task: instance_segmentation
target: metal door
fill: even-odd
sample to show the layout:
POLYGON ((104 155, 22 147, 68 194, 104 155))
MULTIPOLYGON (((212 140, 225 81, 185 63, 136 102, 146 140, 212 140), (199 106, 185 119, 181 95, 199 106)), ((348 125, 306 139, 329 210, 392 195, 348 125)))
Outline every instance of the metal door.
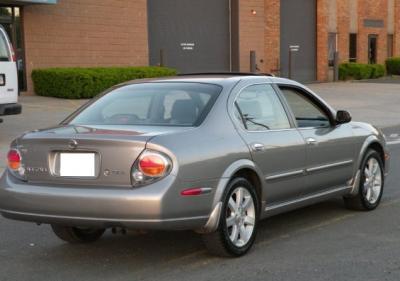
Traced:
POLYGON ((289 77, 289 72, 291 72, 291 79, 304 82, 315 81, 316 79, 316 0, 281 0, 281 15, 280 19, 281 25, 281 36, 280 59, 281 76, 285 77, 289 77))
POLYGON ((148 15, 149 37, 150 65, 159 65, 162 61, 165 66, 176 68, 180 73, 196 72, 219 71, 229 71, 231 63, 230 60, 231 55, 230 38, 230 0, 156 0, 148 0, 148 15))

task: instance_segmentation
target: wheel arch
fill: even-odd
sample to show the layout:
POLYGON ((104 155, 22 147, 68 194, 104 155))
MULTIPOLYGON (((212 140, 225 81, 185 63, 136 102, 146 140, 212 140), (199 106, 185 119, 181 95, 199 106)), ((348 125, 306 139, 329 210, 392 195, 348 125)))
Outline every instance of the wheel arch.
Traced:
POLYGON ((369 136, 364 142, 360 151, 357 163, 357 170, 360 168, 361 164, 366 153, 369 149, 372 149, 378 152, 378 153, 381 157, 382 163, 383 161, 384 168, 386 168, 385 153, 384 145, 382 143, 376 136, 369 136))
POLYGON ((217 228, 219 224, 220 213, 222 206, 222 197, 226 188, 231 180, 236 176, 240 176, 244 177, 250 181, 255 187, 260 200, 259 205, 260 211, 265 204, 263 201, 263 188, 265 184, 263 180, 263 175, 261 171, 254 162, 248 159, 241 159, 232 163, 224 172, 221 178, 218 183, 215 191, 214 196, 211 213, 208 221, 205 226, 196 232, 203 233, 209 233, 214 232, 217 228))
MULTIPOLYGON (((242 159, 234 162, 225 170, 218 184, 214 195, 213 206, 214 206, 221 201, 224 192, 226 187, 232 178, 239 176, 247 179, 253 184, 260 199, 262 201, 263 196, 264 184, 262 173, 261 171, 253 161, 248 159, 242 159)), ((260 205, 263 203, 260 201, 260 205)))

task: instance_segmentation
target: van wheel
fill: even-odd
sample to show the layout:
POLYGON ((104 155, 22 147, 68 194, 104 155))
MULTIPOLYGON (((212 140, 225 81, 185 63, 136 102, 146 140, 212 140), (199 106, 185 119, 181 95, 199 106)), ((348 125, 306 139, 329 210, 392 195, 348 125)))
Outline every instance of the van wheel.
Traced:
POLYGON ((238 257, 247 253, 252 246, 255 240, 259 217, 258 204, 259 200, 254 188, 250 182, 244 178, 234 178, 229 184, 225 191, 223 198, 223 203, 218 228, 216 232, 208 234, 203 234, 202 237, 206 247, 211 254, 222 256, 238 257))
POLYGON ((350 209, 357 210, 361 210, 368 211, 373 210, 378 207, 383 193, 384 183, 384 178, 383 165, 382 160, 379 154, 374 150, 369 150, 366 154, 362 163, 361 168, 361 174, 359 187, 358 194, 353 197, 344 197, 344 202, 346 207, 350 209))
POLYGON ((105 230, 106 229, 88 228, 72 227, 56 225, 51 225, 53 231, 58 238, 69 243, 87 243, 94 242, 100 239, 103 234, 104 234, 105 230))

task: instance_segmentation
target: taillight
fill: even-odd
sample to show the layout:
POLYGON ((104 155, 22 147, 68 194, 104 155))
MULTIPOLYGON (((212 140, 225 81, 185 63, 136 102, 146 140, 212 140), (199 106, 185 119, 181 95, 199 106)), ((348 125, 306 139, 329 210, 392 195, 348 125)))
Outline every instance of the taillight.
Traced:
POLYGON ((156 177, 162 176, 165 172, 167 168, 168 164, 168 162, 165 157, 159 154, 144 154, 139 160, 138 167, 140 170, 145 176, 156 177))
POLYGON ((135 163, 132 170, 132 182, 134 186, 142 185, 151 183, 164 177, 171 171, 172 166, 172 162, 170 158, 164 154, 160 152, 149 150, 145 150, 139 157, 135 163))
POLYGON ((18 150, 12 149, 8 152, 7 158, 8 162, 8 167, 12 170, 16 171, 21 167, 21 163, 22 159, 20 154, 18 150))

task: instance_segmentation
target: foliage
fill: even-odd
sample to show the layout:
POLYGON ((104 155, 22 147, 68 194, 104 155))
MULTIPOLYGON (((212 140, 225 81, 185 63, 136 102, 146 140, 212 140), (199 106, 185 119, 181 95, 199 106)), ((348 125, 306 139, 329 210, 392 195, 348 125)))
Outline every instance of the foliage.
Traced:
POLYGON ((176 70, 162 67, 99 67, 95 68, 60 68, 38 69, 32 71, 32 78, 36 95, 73 99, 85 99, 93 97, 113 86, 131 80, 156 77, 171 76, 176 75, 176 70))

